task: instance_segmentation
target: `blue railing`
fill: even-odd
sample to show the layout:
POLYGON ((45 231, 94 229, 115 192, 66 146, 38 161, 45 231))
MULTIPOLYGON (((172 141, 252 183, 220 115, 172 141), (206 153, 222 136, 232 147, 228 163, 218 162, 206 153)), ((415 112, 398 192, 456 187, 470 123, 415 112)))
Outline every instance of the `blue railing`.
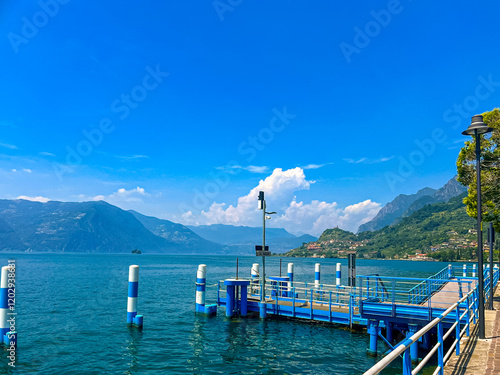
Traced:
POLYGON ((442 288, 445 283, 451 278, 451 274, 449 266, 431 276, 426 280, 424 280, 409 290, 408 297, 408 303, 413 304, 420 304, 426 301, 429 297, 431 295, 442 288))
MULTIPOLYGON (((454 351, 456 355, 460 355, 460 340, 465 335, 470 336, 470 326, 471 322, 475 324, 478 317, 478 286, 476 285, 473 290, 468 292, 445 311, 431 321, 416 333, 400 342, 390 353, 369 370, 364 373, 364 375, 374 375, 379 373, 391 363, 402 355, 403 359, 402 375, 416 375, 428 362, 437 352, 437 360, 438 364, 433 374, 443 375, 443 367, 454 351), (424 335, 432 329, 436 329, 437 333, 437 342, 428 353, 421 361, 418 366, 412 369, 412 360, 410 352, 411 345, 418 345, 417 341, 424 335), (447 352, 444 352, 444 342, 450 335, 454 335, 455 338, 447 352), (454 320, 454 322, 446 332, 444 332, 445 324, 445 318, 448 323, 454 320)), ((485 280, 485 299, 489 299, 490 277, 490 273, 488 268, 484 270, 485 280)), ((499 269, 493 269, 493 285, 497 285, 499 278, 499 269)))

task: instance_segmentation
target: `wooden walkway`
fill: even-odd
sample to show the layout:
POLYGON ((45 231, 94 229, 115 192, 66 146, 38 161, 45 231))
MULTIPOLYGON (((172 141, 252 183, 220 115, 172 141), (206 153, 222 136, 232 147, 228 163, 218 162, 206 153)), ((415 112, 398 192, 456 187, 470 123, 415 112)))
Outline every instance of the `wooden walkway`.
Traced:
MULTIPOLYGON (((442 308, 446 309, 458 301, 461 297, 460 290, 459 290, 461 286, 463 295, 469 293, 476 285, 475 279, 471 284, 467 283, 449 282, 438 292, 431 297, 431 304, 432 308, 442 308)), ((427 302, 423 302, 422 305, 427 305, 427 302)))

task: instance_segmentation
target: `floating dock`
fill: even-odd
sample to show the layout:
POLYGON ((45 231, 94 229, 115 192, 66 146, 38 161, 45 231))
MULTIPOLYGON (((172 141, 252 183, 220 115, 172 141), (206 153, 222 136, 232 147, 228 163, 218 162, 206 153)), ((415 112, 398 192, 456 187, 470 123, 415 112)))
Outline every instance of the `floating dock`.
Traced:
MULTIPOLYGON (((460 352, 460 337, 470 334, 470 326, 478 317, 478 282, 476 266, 453 267, 449 265, 439 272, 425 279, 417 278, 388 277, 377 275, 357 275, 351 286, 340 285, 341 267, 337 264, 336 285, 321 284, 319 264, 315 268, 315 281, 310 283, 294 281, 293 264, 289 263, 287 276, 268 277, 263 288, 258 276, 258 263, 252 266, 249 279, 226 279, 218 282, 217 306, 225 308, 227 318, 257 314, 262 318, 273 317, 284 317, 333 323, 348 326, 366 326, 370 338, 367 352, 372 355, 387 354, 383 362, 393 354, 403 356, 403 374, 417 373, 433 355, 437 355, 438 363, 436 374, 441 374, 443 366, 454 350, 457 356, 460 352), (378 353, 378 343, 382 339, 391 350, 378 353), (444 341, 454 339, 447 353, 443 353, 444 341), (396 337, 403 340, 395 344, 396 337), (417 365, 412 371, 412 363, 417 365)), ((483 268, 485 299, 489 299, 490 279, 494 288, 498 282, 499 271, 496 265, 491 273, 489 267, 483 268)), ((376 365, 369 374, 377 374, 376 365)), ((197 310, 202 311, 198 304, 197 310)))

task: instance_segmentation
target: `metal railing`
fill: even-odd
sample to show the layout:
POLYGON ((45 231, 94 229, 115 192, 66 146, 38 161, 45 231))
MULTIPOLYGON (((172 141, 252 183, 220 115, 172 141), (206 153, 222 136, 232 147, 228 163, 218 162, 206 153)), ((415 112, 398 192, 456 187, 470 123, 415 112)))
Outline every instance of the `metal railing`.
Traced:
POLYGON ((459 355, 460 353, 460 339, 465 334, 470 335, 470 323, 476 320, 478 312, 477 305, 477 287, 464 296, 445 311, 413 335, 407 338, 398 344, 391 353, 390 353, 369 370, 364 373, 364 375, 373 375, 377 374, 385 368, 401 355, 403 355, 403 375, 416 375, 428 362, 437 351, 437 357, 438 365, 433 374, 443 374, 443 366, 454 351, 459 355), (414 344, 418 346, 417 341, 434 327, 437 327, 437 343, 422 360, 416 368, 412 370, 412 363, 410 353, 410 346, 414 344), (443 331, 444 319, 450 315, 454 315, 455 321, 445 333, 443 331), (446 354, 444 352, 444 342, 454 331, 455 339, 446 354), (466 318, 466 323, 462 325, 463 318, 466 318))
MULTIPOLYGON (((456 355, 460 355, 460 340, 465 335, 470 336, 470 326, 471 322, 475 324, 478 317, 478 284, 473 289, 461 297, 458 301, 454 303, 443 312, 414 334, 399 343, 389 354, 362 375, 374 375, 379 373, 385 368, 402 355, 403 359, 402 375, 416 375, 429 361, 437 352, 437 366, 433 374, 443 375, 443 367, 454 351, 456 355), (414 344, 418 346, 417 341, 425 334, 436 327, 437 335, 437 342, 428 353, 414 369, 412 369, 412 361, 410 353, 410 346, 414 344), (455 337, 446 353, 444 351, 444 342, 449 336, 454 334, 455 337), (452 318, 454 322, 448 330, 444 332, 445 319, 449 322, 452 318)), ((484 268, 485 282, 485 299, 488 300, 490 284, 489 279, 490 275, 489 268, 484 268)), ((500 272, 498 268, 494 268, 492 273, 494 286, 498 284, 500 272)))

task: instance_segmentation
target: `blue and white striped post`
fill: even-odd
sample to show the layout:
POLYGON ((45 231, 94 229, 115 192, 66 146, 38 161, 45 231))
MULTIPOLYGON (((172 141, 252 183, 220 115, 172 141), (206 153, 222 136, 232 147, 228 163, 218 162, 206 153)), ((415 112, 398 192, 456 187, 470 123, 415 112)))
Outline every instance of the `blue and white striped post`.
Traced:
POLYGON ((288 263, 287 268, 287 275, 289 279, 288 286, 288 293, 288 297, 293 297, 293 287, 294 269, 294 264, 292 263, 288 263))
POLYGON ((448 266, 448 279, 451 279, 453 274, 452 271, 452 266, 450 263, 448 266))
POLYGON ((139 269, 139 265, 131 265, 129 268, 129 277, 128 294, 127 317, 127 324, 134 324, 134 319, 137 314, 137 303, 138 291, 139 269))
POLYGON ((315 266, 315 287, 318 288, 319 288, 320 284, 320 273, 321 267, 320 263, 316 263, 315 266))
POLYGON ((341 263, 337 263, 336 266, 336 286, 340 286, 341 284, 341 263))
POLYGON ((8 322, 8 310, 9 312, 8 305, 8 275, 11 269, 8 265, 1 268, 0 293, 0 326, 1 342, 4 342, 4 337, 10 330, 10 326, 8 322))
POLYGON ((472 277, 476 277, 476 264, 473 264, 473 266, 472 277))
POLYGON ((196 312, 201 313, 205 313, 205 303, 206 281, 206 264, 200 264, 197 271, 196 288, 196 312))
POLYGON ((259 288, 259 263, 255 263, 252 265, 251 272, 251 289, 250 287, 251 292, 249 293, 253 294, 257 293, 257 292, 259 288))
POLYGON ((463 277, 467 277, 467 266, 465 263, 463 266, 463 277))

